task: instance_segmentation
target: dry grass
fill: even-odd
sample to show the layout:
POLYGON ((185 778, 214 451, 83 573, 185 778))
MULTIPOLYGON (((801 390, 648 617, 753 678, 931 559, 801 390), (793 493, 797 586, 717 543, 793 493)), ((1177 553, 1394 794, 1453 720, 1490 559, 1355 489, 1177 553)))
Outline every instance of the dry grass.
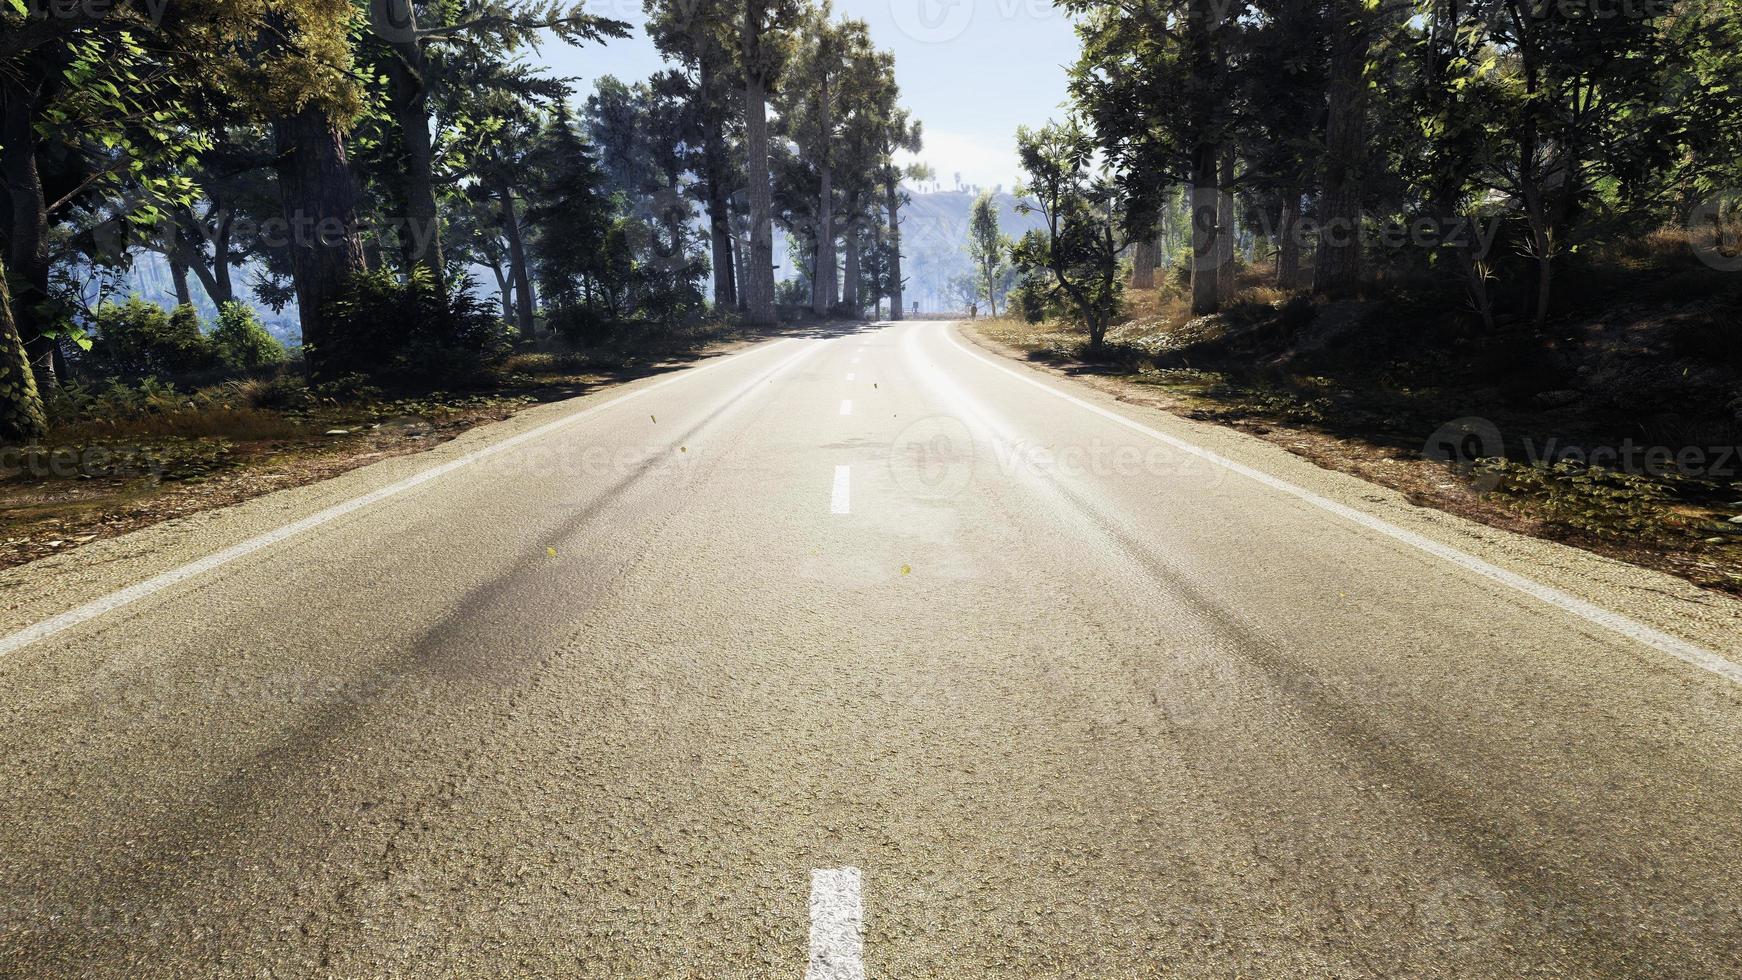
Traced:
POLYGON ((503 364, 503 369, 506 374, 546 375, 571 373, 584 370, 589 366, 589 359, 583 353, 572 351, 541 351, 518 353, 510 356, 503 364))
POLYGON ((210 405, 191 408, 181 411, 106 420, 89 420, 58 428, 52 435, 54 442, 65 444, 93 441, 142 441, 175 438, 221 437, 236 442, 272 441, 295 439, 306 435, 309 429, 281 413, 248 406, 210 405))

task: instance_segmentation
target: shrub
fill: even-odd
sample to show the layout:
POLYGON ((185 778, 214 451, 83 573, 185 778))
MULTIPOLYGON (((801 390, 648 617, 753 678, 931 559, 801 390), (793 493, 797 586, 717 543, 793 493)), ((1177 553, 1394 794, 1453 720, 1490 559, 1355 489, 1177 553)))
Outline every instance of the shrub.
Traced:
POLYGON ((1606 538, 1641 537, 1662 531, 1674 517, 1668 490, 1650 478, 1564 460, 1546 466, 1521 464, 1500 457, 1480 460, 1472 470, 1477 479, 1493 480, 1500 499, 1512 508, 1537 517, 1554 526, 1606 538))
POLYGON ((320 354, 338 372, 365 374, 372 381, 394 387, 428 387, 473 383, 490 366, 499 362, 511 351, 510 330, 499 318, 495 302, 476 298, 469 278, 457 283, 452 295, 442 295, 425 269, 418 268, 402 283, 390 269, 371 270, 354 276, 341 296, 328 307, 333 340, 320 354))
POLYGON ((1058 313, 1057 306, 1048 298, 1045 286, 1031 278, 1025 278, 1009 291, 1006 296, 1007 308, 1021 317, 1026 323, 1037 324, 1043 322, 1047 317, 1058 313))
POLYGON ((192 306, 179 306, 167 313, 160 307, 133 295, 125 304, 106 302, 96 310, 95 335, 85 360, 96 374, 132 378, 160 375, 177 375, 206 370, 214 366, 216 359, 211 342, 201 333, 197 313, 192 306))
POLYGON ((601 310, 589 305, 577 305, 552 309, 547 318, 551 329, 566 342, 579 346, 593 346, 608 340, 614 331, 614 324, 601 310))
POLYGON ((250 307, 237 301, 221 305, 217 322, 210 336, 210 341, 218 358, 229 368, 251 371, 282 363, 288 358, 284 347, 264 326, 250 307))

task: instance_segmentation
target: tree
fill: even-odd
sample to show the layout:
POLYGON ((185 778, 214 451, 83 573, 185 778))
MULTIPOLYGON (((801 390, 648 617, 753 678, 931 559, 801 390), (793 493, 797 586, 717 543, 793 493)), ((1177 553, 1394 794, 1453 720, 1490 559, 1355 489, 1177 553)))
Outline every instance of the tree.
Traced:
POLYGON ((1090 0, 1067 0, 1066 7, 1077 15, 1082 52, 1071 72, 1071 97, 1095 135, 1129 204, 1126 233, 1135 238, 1151 234, 1162 196, 1171 182, 1191 185, 1192 274, 1192 311, 1199 315, 1219 309, 1217 272, 1226 257, 1222 239, 1233 231, 1220 225, 1220 167, 1224 143, 1233 135, 1241 108, 1231 67, 1247 6, 1240 0, 1158 0, 1154 3, 1106 5, 1090 0))
POLYGON ((1016 247, 1012 258, 1025 277, 1024 288, 1062 303, 1089 334, 1089 349, 1099 349, 1122 300, 1118 230, 1126 203, 1118 182, 1092 168, 1096 145, 1074 120, 1061 124, 1050 123, 1034 131, 1022 126, 1017 133, 1018 155, 1028 181, 1017 189, 1019 213, 1039 213, 1044 229, 1029 231, 1016 247))
POLYGON ((12 315, 12 306, 4 262, 0 260, 0 445, 14 446, 31 443, 40 438, 46 430, 46 420, 42 401, 24 344, 12 315))
POLYGON ((558 0, 484 0, 464 5, 410 0, 368 0, 369 20, 389 89, 388 107, 400 137, 403 167, 401 195, 406 207, 408 259, 429 269, 439 289, 445 274, 441 254, 440 216, 435 191, 435 151, 429 127, 431 103, 445 74, 442 47, 509 50, 536 43, 539 33, 548 32, 573 45, 629 36, 628 23, 585 13, 580 2, 565 11, 558 0))
MULTIPOLYGON (((210 3, 195 3, 168 10, 163 24, 154 24, 144 12, 128 4, 83 5, 46 16, 31 14, 24 4, 0 5, 0 184, 5 187, 4 227, 0 227, 1 256, 14 278, 11 315, 42 386, 58 381, 61 339, 76 335, 69 304, 51 290, 51 229, 73 210, 128 187, 142 200, 181 200, 189 193, 187 183, 163 176, 162 161, 182 155, 198 145, 197 136, 187 133, 181 98, 205 55, 198 40, 240 28, 232 11, 210 3), (143 41, 149 35, 157 44, 152 50, 143 41)), ((154 221, 157 216, 148 203, 139 215, 124 215, 122 221, 154 221)))
POLYGON ((773 262, 772 195, 769 160, 768 96, 779 78, 784 62, 784 25, 797 21, 796 0, 742 0, 737 49, 737 68, 744 85, 745 139, 746 162, 745 177, 749 207, 750 238, 747 259, 746 310, 749 321, 759 324, 775 323, 773 262))
POLYGON ((1007 256, 1013 244, 999 229, 996 200, 990 191, 982 191, 972 204, 967 249, 976 266, 978 287, 986 297, 992 317, 998 315, 997 300, 1007 256))
POLYGON ((890 301, 891 320, 904 319, 903 303, 902 242, 900 207, 911 200, 901 186, 904 178, 916 181, 933 179, 933 171, 924 163, 916 163, 903 167, 894 161, 895 150, 918 152, 922 141, 920 124, 903 110, 893 114, 885 133, 885 162, 879 166, 879 183, 883 190, 888 232, 887 252, 888 256, 887 291, 890 301))
POLYGON ((615 234, 617 211, 606 189, 607 179, 593 149, 576 128, 565 107, 559 106, 547 121, 529 161, 533 169, 533 204, 526 215, 536 231, 538 281, 558 331, 586 336, 599 306, 616 307, 616 284, 606 281, 622 275, 621 232, 615 234))
POLYGON ((647 33, 663 54, 689 72, 697 120, 702 132, 702 162, 698 175, 708 219, 716 310, 736 307, 740 302, 731 228, 731 198, 744 179, 726 144, 744 124, 743 85, 735 84, 731 39, 713 12, 718 5, 646 0, 647 33))
POLYGON ((1366 170, 1369 60, 1377 20, 1366 0, 1331 0, 1329 24, 1331 35, 1327 97, 1328 110, 1319 205, 1320 242, 1314 271, 1314 292, 1339 296, 1353 290, 1360 279, 1362 198, 1366 170))

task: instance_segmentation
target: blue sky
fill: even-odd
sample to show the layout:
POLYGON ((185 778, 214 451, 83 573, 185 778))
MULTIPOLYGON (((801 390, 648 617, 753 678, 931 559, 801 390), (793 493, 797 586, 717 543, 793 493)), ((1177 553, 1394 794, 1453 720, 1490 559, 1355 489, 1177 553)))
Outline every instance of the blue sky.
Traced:
MULTIPOLYGON (((923 123, 927 146, 918 156, 933 166, 945 186, 952 185, 958 171, 963 182, 1011 187, 1018 178, 1013 135, 1017 124, 1037 124, 1060 114, 1059 106, 1065 97, 1065 69, 1076 55, 1076 43, 1067 16, 1044 0, 836 0, 835 14, 865 20, 878 47, 893 51, 904 102, 923 123)), ((596 78, 607 73, 629 80, 643 78, 659 68, 658 55, 639 28, 643 20, 641 0, 590 0, 588 10, 634 23, 634 38, 576 49, 560 44, 546 46, 536 58, 561 75, 579 77, 581 91, 590 91, 596 78)))

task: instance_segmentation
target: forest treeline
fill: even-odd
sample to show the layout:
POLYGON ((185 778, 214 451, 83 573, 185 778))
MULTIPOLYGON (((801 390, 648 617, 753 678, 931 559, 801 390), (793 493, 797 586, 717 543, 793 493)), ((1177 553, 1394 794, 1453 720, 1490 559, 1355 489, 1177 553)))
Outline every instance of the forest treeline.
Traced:
MULTIPOLYGON (((1336 298, 1401 287, 1446 297, 1476 332, 1517 324, 1540 332, 1562 306, 1564 278, 1666 230, 1713 268, 1735 268, 1742 167, 1742 26, 1731 0, 1065 0, 1081 40, 1065 118, 1019 133, 1027 205, 1044 225, 1005 250, 1020 279, 1010 298, 1029 317, 1061 314, 1082 326, 1096 347, 1117 315, 1126 283, 1150 288, 1160 266, 1177 276, 1194 314, 1212 314, 1235 298, 1240 268, 1263 267, 1276 287, 1336 298)), ((996 269, 982 264, 983 291, 997 288, 996 269)))
POLYGON ((301 367, 314 385, 360 378, 387 385, 452 384, 519 344, 553 337, 583 345, 635 325, 673 325, 722 315, 772 325, 780 303, 825 315, 901 309, 900 237, 903 178, 927 171, 898 161, 920 147, 920 127, 900 105, 892 56, 872 44, 867 27, 808 0, 647 0, 647 30, 667 65, 647 80, 602 79, 585 94, 527 61, 538 44, 600 45, 628 35, 630 25, 552 0, 128 0, 108 4, 45 4, 0 0, 0 259, 0 441, 21 445, 43 436, 45 398, 73 377, 139 377, 260 368, 285 358, 254 317, 254 306, 298 311, 301 367), (172 312, 104 296, 102 283, 148 251, 166 259, 181 306, 172 312), (783 230, 797 272, 776 294, 775 228, 783 230), (190 302, 197 286, 221 314, 204 330, 190 302))

